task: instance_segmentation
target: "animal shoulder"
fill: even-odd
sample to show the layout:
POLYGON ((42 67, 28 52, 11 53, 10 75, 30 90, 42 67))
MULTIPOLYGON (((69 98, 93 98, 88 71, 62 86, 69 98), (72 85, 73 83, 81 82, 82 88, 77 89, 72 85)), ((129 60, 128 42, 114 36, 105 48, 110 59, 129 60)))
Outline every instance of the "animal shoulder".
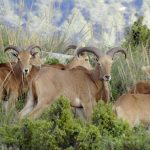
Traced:
POLYGON ((72 71, 82 71, 86 73, 89 73, 89 69, 88 71, 85 67, 79 66, 76 67, 69 70, 72 71))

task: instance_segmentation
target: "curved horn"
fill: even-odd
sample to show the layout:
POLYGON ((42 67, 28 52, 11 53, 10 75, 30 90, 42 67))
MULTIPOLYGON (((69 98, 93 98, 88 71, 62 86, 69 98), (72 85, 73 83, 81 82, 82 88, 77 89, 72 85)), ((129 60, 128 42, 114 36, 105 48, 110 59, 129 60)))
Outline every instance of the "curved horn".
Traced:
POLYGON ((41 48, 39 46, 35 45, 30 45, 29 48, 28 46, 26 50, 30 51, 33 55, 34 52, 34 49, 37 48, 41 51, 41 48))
POLYGON ((77 50, 77 54, 79 57, 80 53, 86 52, 90 52, 97 56, 98 58, 104 54, 97 48, 93 47, 81 47, 83 48, 78 48, 77 50))
POLYGON ((12 49, 13 50, 17 52, 18 54, 20 50, 20 48, 19 47, 11 45, 7 46, 4 50, 4 52, 5 52, 12 49))
POLYGON ((78 47, 75 45, 70 45, 66 47, 64 51, 65 53, 69 51, 68 50, 72 49, 76 49, 78 47))
POLYGON ((126 51, 126 50, 120 47, 116 47, 114 48, 113 48, 106 52, 106 53, 112 57, 113 58, 115 54, 116 53, 120 52, 124 54, 126 59, 127 56, 126 51))

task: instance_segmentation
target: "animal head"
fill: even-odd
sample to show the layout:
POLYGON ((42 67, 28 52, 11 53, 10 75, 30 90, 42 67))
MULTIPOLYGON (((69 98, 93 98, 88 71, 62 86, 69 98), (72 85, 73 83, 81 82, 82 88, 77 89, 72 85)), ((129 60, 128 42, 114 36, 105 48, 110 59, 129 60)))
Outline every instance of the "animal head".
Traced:
POLYGON ((28 49, 23 50, 16 46, 10 45, 11 46, 7 46, 4 50, 5 52, 10 50, 14 50, 12 51, 12 55, 16 57, 17 59, 17 66, 18 64, 22 71, 22 74, 26 76, 27 75, 28 75, 33 65, 36 66, 42 65, 41 64, 41 62, 37 51, 35 51, 35 48, 37 48, 41 50, 42 49, 38 46, 32 45, 27 48, 28 49))
MULTIPOLYGON (((73 68, 79 66, 85 67, 87 69, 92 69, 92 67, 89 61, 89 56, 88 58, 87 52, 81 52, 79 55, 75 54, 75 55, 70 61, 68 65, 69 68, 73 68)), ((66 52, 70 49, 75 49, 78 47, 75 45, 70 45, 66 48, 65 52, 66 52)))
POLYGON ((82 47, 84 48, 79 48, 77 51, 77 55, 79 55, 81 53, 85 52, 89 52, 93 53, 96 56, 97 60, 96 58, 97 64, 97 68, 99 72, 100 76, 99 79, 105 81, 110 81, 111 79, 111 69, 113 61, 114 55, 119 52, 123 53, 125 56, 126 59, 126 51, 123 49, 119 47, 116 47, 111 49, 105 53, 100 51, 98 48, 92 47, 82 47))

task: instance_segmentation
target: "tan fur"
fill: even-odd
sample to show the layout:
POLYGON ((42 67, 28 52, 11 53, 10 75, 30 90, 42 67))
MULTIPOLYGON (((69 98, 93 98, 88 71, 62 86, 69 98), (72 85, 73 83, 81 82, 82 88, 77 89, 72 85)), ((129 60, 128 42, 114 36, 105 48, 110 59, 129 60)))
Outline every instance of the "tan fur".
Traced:
POLYGON ((129 93, 133 93, 146 94, 150 94, 150 81, 142 80, 144 81, 138 81, 134 87, 129 91, 129 93))
POLYGON ((87 53, 83 53, 83 54, 78 57, 78 56, 73 57, 70 61, 66 66, 66 68, 70 68, 69 69, 73 68, 77 66, 82 66, 90 70, 91 68, 92 70, 92 67, 89 61, 89 57, 88 57, 87 53))
MULTIPOLYGON (((34 59, 32 58, 30 59, 30 53, 28 51, 24 52, 25 51, 21 52, 20 52, 19 56, 18 56, 21 61, 21 63, 17 62, 19 63, 10 62, 12 63, 6 63, 0 64, 0 74, 1 72, 0 81, 0 85, 1 83, 0 90, 0 98, 3 99, 8 95, 10 95, 8 102, 8 108, 13 107, 14 107, 17 99, 19 95, 20 95, 23 93, 28 91, 28 85, 29 83, 35 75, 41 69, 38 67, 34 67, 34 66, 39 66, 41 65, 41 61, 39 56, 37 53, 34 59), (29 67, 30 69, 30 73, 24 78, 22 75, 22 70, 20 70, 26 67, 29 67), (31 67, 29 64, 29 58, 31 64, 33 65, 35 65, 31 67)), ((79 58, 81 59, 75 59, 71 60, 69 64, 66 66, 62 64, 46 65, 47 64, 40 66, 43 67, 51 67, 58 68, 62 70, 69 69, 70 67, 72 68, 77 66, 80 64, 86 67, 90 66, 89 65, 89 61, 83 59, 85 58, 81 57, 79 58), (83 60, 87 62, 83 63, 83 60), (85 64, 87 63, 88 65, 85 64)))
POLYGON ((14 108, 16 100, 17 100, 18 96, 22 94, 24 91, 24 90, 26 91, 28 87, 28 82, 27 82, 28 75, 31 76, 32 72, 32 66, 36 64, 38 65, 36 66, 40 66, 41 62, 38 60, 40 60, 38 56, 36 56, 32 57, 29 51, 24 51, 24 50, 19 52, 18 57, 19 61, 16 63, 11 63, 1 64, 0 67, 0 96, 1 100, 4 100, 7 95, 7 109, 14 108), (27 75, 27 76, 23 76, 22 72, 23 72, 24 69, 28 69, 29 71, 27 75))
MULTIPOLYGON (((129 93, 133 93, 146 94, 150 94, 150 81, 148 80, 140 80, 142 81, 138 81, 129 91, 129 93)), ((149 77, 150 75, 150 66, 143 66, 142 69, 149 77)))
POLYGON ((82 67, 77 67, 73 69, 68 69, 64 70, 56 68, 48 67, 41 68, 41 69, 36 76, 32 81, 30 85, 30 89, 28 93, 27 102, 25 106, 21 112, 19 113, 19 117, 22 118, 28 114, 30 118, 38 118, 46 108, 50 106, 60 95, 63 95, 70 99, 70 104, 75 107, 80 107, 82 106, 84 110, 86 118, 89 120, 91 117, 92 112, 94 107, 96 103, 102 96, 106 96, 106 92, 105 95, 103 89, 105 86, 107 90, 107 87, 104 81, 109 81, 111 78, 110 74, 111 72, 111 68, 113 61, 114 54, 120 52, 124 54, 126 59, 126 54, 125 50, 119 47, 116 47, 111 49, 105 53, 102 52, 98 49, 94 47, 82 47, 84 48, 79 48, 77 51, 77 55, 81 54, 81 53, 86 51, 91 52, 96 55, 97 59, 97 63, 95 69, 91 70, 87 70, 86 68, 82 67))
POLYGON ((137 126, 140 122, 141 123, 145 124, 150 125, 150 114, 149 116, 150 110, 150 95, 148 94, 125 94, 121 96, 120 96, 118 100, 115 103, 113 107, 118 117, 128 122, 131 127, 137 126))
MULTIPOLYGON (((85 114, 88 120, 89 119, 90 119, 92 113, 93 107, 96 103, 102 96, 102 95, 103 89, 105 85, 103 81, 101 80, 105 74, 110 74, 111 70, 111 66, 113 62, 111 57, 106 55, 99 59, 95 69, 91 70, 88 70, 82 67, 77 67, 72 69, 62 70, 56 68, 48 67, 41 68, 41 69, 36 76, 32 81, 28 95, 27 102, 27 103, 23 109, 19 114, 21 118, 28 114, 28 112, 30 117, 35 118, 39 117, 43 111, 53 103, 55 99, 57 99, 60 95, 64 95, 70 99, 71 106, 78 107, 83 106, 85 114), (77 103, 76 99, 80 100, 80 103, 77 103), (33 111, 30 110, 28 109, 33 108, 33 111), (32 107, 36 104, 34 108, 32 107)), ((105 93, 103 96, 106 96, 105 93)))

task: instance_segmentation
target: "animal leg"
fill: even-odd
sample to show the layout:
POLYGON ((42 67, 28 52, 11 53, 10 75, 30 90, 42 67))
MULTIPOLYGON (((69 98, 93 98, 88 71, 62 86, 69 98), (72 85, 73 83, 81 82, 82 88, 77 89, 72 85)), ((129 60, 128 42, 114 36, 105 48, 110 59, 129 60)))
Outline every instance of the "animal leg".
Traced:
POLYGON ((104 84, 104 86, 102 92, 102 97, 101 97, 104 102, 107 103, 110 101, 110 96, 109 85, 107 84, 110 84, 105 81, 103 84, 104 84))
POLYGON ((92 103, 86 103, 88 104, 84 104, 83 106, 86 119, 89 121, 91 120, 92 112, 93 112, 93 108, 91 104, 92 103))
POLYGON ((40 117, 44 110, 50 106, 49 104, 44 104, 38 103, 36 106, 29 115, 29 118, 31 118, 35 119, 40 117))
POLYGON ((20 119, 22 118, 32 111, 34 104, 34 100, 31 92, 30 91, 28 92, 27 101, 24 107, 19 113, 18 115, 20 119))
POLYGON ((15 108, 15 104, 17 100, 18 96, 18 92, 16 91, 11 91, 10 94, 6 107, 6 112, 8 112, 8 110, 13 109, 15 108))

